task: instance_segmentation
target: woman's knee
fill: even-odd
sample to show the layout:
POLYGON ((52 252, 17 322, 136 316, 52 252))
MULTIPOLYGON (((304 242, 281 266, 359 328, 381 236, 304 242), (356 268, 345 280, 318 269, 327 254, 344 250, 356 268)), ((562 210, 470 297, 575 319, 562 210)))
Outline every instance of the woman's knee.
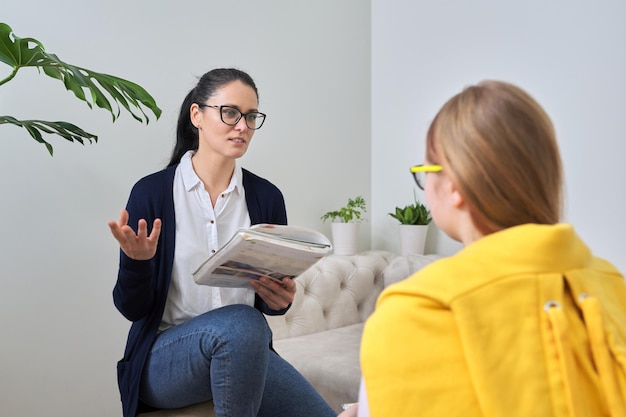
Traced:
POLYGON ((220 338, 223 342, 227 342, 245 343, 253 345, 258 344, 268 346, 272 338, 272 334, 268 324, 262 313, 253 307, 241 304, 225 306, 207 313, 207 319, 210 314, 210 332, 214 335, 218 334, 220 338))

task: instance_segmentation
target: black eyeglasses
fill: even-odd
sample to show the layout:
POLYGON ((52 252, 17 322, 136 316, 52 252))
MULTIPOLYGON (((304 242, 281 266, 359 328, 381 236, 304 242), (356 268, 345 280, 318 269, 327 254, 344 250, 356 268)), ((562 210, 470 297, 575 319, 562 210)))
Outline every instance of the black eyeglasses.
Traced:
POLYGON ((260 129, 264 122, 266 117, 266 114, 256 111, 249 112, 244 114, 238 109, 234 107, 224 105, 220 106, 216 105, 198 104, 199 108, 208 107, 218 109, 220 112, 221 121, 226 124, 232 126, 236 125, 240 120, 243 117, 248 128, 254 130, 260 129))
POLYGON ((424 174, 431 172, 441 172, 443 168, 439 165, 416 165, 409 168, 417 185, 421 190, 424 190, 425 181, 424 174))

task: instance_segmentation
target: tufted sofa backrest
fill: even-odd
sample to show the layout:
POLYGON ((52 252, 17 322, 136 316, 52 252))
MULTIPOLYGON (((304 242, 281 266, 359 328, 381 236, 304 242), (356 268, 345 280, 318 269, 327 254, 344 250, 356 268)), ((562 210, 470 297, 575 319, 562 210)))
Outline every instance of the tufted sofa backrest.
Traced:
POLYGON ((395 255, 384 251, 371 251, 351 256, 328 255, 295 279, 297 290, 291 308, 285 315, 268 317, 268 321, 272 329, 274 339, 278 339, 318 332, 362 322, 373 310, 376 299, 383 287, 382 272, 395 255))
POLYGON ((297 290, 291 309, 283 316, 267 316, 275 340, 318 332, 364 322, 373 311, 378 296, 385 286, 405 278, 432 260, 429 256, 411 257, 402 257, 386 251, 369 251, 350 256, 328 255, 295 279, 297 290))

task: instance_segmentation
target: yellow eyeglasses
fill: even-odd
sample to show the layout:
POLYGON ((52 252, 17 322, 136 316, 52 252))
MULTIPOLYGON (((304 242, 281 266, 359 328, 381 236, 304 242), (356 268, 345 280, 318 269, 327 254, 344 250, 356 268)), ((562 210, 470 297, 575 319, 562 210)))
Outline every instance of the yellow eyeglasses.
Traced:
POLYGON ((440 172, 444 169, 439 165, 416 165, 409 168, 417 185, 421 190, 424 190, 425 178, 425 173, 433 173, 440 172))

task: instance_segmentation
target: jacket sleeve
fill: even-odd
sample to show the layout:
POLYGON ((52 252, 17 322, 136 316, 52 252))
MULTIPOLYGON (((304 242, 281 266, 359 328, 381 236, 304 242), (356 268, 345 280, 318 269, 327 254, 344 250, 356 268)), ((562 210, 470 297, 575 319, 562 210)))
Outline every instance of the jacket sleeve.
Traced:
MULTIPOLYGON (((151 260, 139 261, 131 259, 120 250, 119 268, 117 281, 113 291, 114 304, 123 316, 132 321, 140 320, 151 312, 155 307, 156 281, 156 261, 159 256, 162 236, 160 237, 157 253, 151 260)), ((153 205, 148 197, 146 187, 140 182, 133 187, 126 208, 129 213, 129 225, 136 233, 139 219, 144 219, 148 222, 149 233, 155 217, 154 210, 148 209, 153 205)))
MULTIPOLYGON (((268 220, 261 221, 264 223, 281 224, 287 224, 287 217, 284 199, 282 194, 278 188, 275 187, 273 198, 269 199, 274 203, 270 207, 266 209, 269 215, 268 220)), ((291 308, 291 304, 284 309, 276 310, 271 309, 263 299, 256 294, 255 295, 255 307, 263 313, 271 316, 274 315, 283 315, 291 308)))
MULTIPOLYGON (((287 217, 285 203, 283 195, 279 188, 270 182, 244 169, 243 172, 243 183, 245 191, 247 207, 252 225, 261 223, 265 223, 287 225, 287 217)), ((281 315, 286 313, 289 309, 291 305, 282 310, 272 310, 256 293, 254 307, 268 315, 281 315)))
POLYGON ((361 347, 361 362, 370 413, 372 417, 389 416, 406 417, 418 415, 429 416, 461 416, 474 417, 479 409, 464 356, 459 333, 451 310, 435 300, 413 294, 396 292, 381 296, 375 311, 366 322, 361 347))

